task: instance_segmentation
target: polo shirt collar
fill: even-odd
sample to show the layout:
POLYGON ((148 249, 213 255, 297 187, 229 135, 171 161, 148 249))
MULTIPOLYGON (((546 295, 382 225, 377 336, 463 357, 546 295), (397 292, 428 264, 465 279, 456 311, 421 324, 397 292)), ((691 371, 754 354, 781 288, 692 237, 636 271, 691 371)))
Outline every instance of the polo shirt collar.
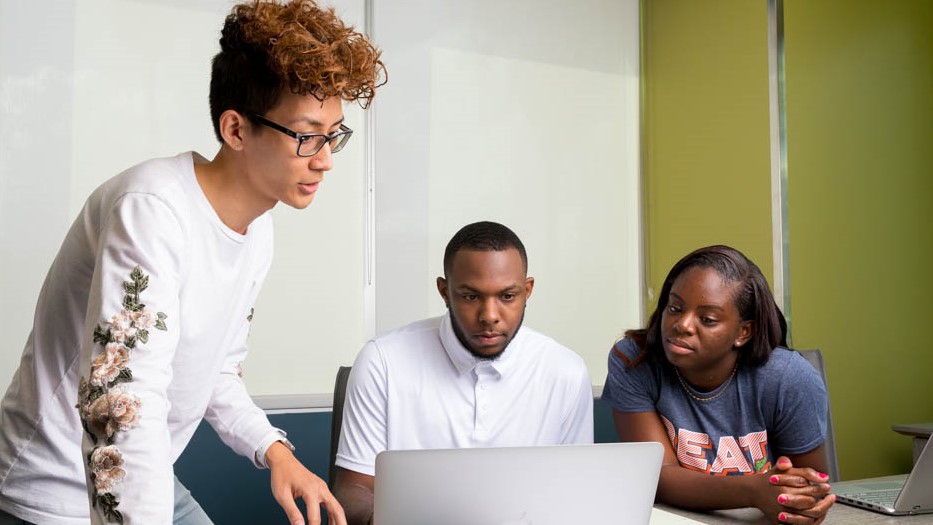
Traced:
POLYGON ((490 367, 501 376, 507 372, 512 363, 516 361, 516 355, 521 347, 520 340, 523 339, 524 327, 522 326, 501 355, 496 360, 487 360, 476 357, 465 348, 457 337, 453 330, 452 321, 449 310, 442 318, 439 331, 441 342, 451 361, 461 375, 471 372, 479 365, 490 367))

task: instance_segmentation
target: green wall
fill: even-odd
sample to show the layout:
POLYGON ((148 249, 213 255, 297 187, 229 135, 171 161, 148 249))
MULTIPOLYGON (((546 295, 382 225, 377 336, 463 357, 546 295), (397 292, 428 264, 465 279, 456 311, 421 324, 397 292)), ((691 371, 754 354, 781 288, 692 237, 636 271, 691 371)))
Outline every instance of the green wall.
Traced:
MULTIPOLYGON (((842 477, 850 478, 907 471, 910 460, 910 440, 891 431, 890 424, 933 421, 933 353, 927 333, 933 308, 933 35, 933 3, 928 0, 864 1, 840 0, 784 0, 786 68, 790 288, 794 346, 824 350, 842 477)), ((720 242, 736 246, 757 262, 769 279, 772 274, 768 94, 767 0, 643 0, 644 174, 648 292, 658 289, 672 262, 696 246, 720 242)), ((650 313, 655 298, 645 298, 650 313)))
POLYGON ((647 250, 646 273, 649 295, 646 299, 646 312, 652 312, 656 302, 652 292, 659 291, 667 272, 679 258, 696 248, 712 244, 730 244, 758 262, 767 278, 772 275, 767 38, 767 11, 765 1, 723 0, 697 2, 693 0, 648 0, 643 3, 644 132, 645 208, 647 250))
POLYGON ((890 431, 891 424, 933 421, 933 320, 933 90, 933 3, 929 0, 864 1, 842 0, 784 0, 785 17, 791 306, 795 344, 801 347, 820 347, 825 353, 836 425, 838 454, 843 478, 906 472, 910 463, 909 439, 890 431))

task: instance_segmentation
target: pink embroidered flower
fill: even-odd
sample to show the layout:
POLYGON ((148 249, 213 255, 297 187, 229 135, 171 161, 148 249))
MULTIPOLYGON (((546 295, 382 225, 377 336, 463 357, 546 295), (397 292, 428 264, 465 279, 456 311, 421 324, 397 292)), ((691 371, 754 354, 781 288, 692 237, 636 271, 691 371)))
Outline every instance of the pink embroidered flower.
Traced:
POLYGON ((111 492, 115 484, 120 482, 124 479, 126 472, 122 467, 124 463, 122 454, 116 446, 110 445, 102 447, 95 448, 92 453, 90 458, 92 475, 97 493, 102 494, 111 492))
POLYGON ((124 309, 120 312, 112 317, 110 321, 110 327, 114 342, 124 343, 129 338, 136 335, 136 329, 133 325, 131 316, 134 314, 124 309))
POLYGON ((110 343, 106 345, 104 353, 98 355, 92 360, 91 376, 90 383, 96 386, 103 386, 108 384, 117 377, 122 369, 126 368, 129 358, 128 350, 121 343, 110 343))
POLYGON ((136 395, 126 389, 124 385, 118 385, 96 399, 90 406, 88 412, 87 425, 95 434, 101 436, 112 437, 116 431, 125 431, 134 427, 139 422, 141 403, 136 395))
POLYGON ((156 322, 156 318, 149 309, 144 307, 141 311, 129 313, 131 318, 133 326, 138 330, 148 330, 154 326, 156 322))

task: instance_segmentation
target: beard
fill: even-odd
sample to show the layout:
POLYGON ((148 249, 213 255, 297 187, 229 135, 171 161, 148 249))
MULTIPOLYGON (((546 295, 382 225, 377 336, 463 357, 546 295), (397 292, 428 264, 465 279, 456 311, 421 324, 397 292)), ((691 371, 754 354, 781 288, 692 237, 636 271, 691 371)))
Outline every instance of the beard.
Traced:
POLYGON ((485 354, 481 353, 469 343, 461 324, 453 309, 448 307, 448 311, 452 322, 452 328, 455 335, 465 349, 472 355, 479 359, 490 361, 498 359, 502 355, 516 335, 523 323, 525 310, 523 308, 520 320, 515 329, 512 333, 508 334, 508 338, 501 350, 493 354, 485 354))

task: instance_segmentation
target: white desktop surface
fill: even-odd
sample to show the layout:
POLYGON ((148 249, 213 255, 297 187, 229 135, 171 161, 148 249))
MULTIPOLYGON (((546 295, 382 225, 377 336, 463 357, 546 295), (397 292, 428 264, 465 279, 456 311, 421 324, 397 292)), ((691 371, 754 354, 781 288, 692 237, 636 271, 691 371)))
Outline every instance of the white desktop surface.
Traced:
MULTIPOLYGON (((705 512, 698 512, 675 508, 664 504, 656 504, 652 513, 650 525, 704 524, 709 525, 730 525, 747 524, 764 525, 769 523, 758 509, 752 508, 735 509, 705 512)), ((891 516, 862 509, 837 502, 830 510, 822 525, 847 525, 851 524, 868 525, 933 525, 933 514, 926 514, 903 516, 891 516)))
POLYGON ((651 525, 679 525, 702 524, 702 522, 661 509, 656 506, 652 511, 649 523, 651 525))

